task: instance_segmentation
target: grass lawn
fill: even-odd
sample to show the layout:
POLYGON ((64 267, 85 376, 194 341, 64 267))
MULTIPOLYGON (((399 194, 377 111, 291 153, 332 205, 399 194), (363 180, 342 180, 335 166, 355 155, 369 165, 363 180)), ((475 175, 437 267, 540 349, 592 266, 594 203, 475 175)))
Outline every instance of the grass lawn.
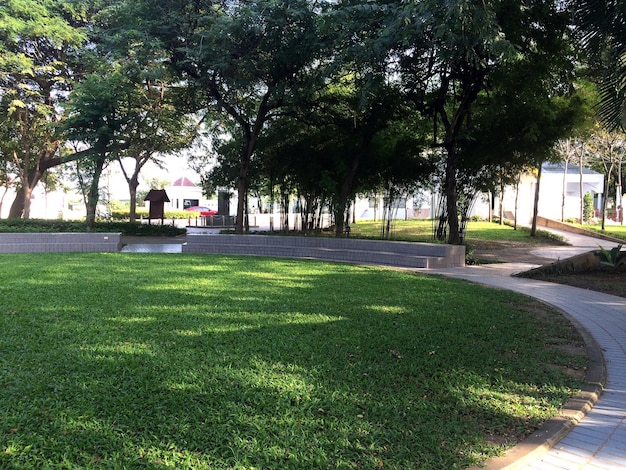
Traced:
MULTIPOLYGON (((537 237, 530 237, 530 230, 522 226, 516 230, 511 226, 481 221, 470 221, 467 226, 466 243, 470 245, 480 245, 492 242, 521 242, 533 244, 552 243, 559 241, 559 237, 542 230, 537 231, 537 237)), ((393 221, 393 225, 391 239, 404 241, 427 242, 433 242, 433 220, 412 219, 407 221, 401 220, 393 221)), ((363 238, 381 238, 381 221, 360 221, 351 225, 351 236, 363 238)))
POLYGON ((461 468, 484 461, 555 414, 581 384, 567 372, 585 369, 585 358, 567 353, 564 345, 581 345, 580 337, 558 313, 519 295, 440 278, 378 268, 316 262, 236 257, 115 253, 10 255, 0 256, 0 468, 109 468, 280 469, 337 468, 444 469, 461 468))
POLYGON ((585 229, 594 231, 622 239, 626 241, 626 225, 621 225, 605 224, 605 229, 603 232, 600 224, 595 225, 582 225, 581 227, 585 229))

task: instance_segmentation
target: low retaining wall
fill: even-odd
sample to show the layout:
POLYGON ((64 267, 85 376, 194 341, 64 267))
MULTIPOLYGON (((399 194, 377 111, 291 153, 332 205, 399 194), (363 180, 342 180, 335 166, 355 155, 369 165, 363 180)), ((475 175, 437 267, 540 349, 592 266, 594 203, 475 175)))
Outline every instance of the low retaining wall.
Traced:
POLYGON ((594 231, 587 230, 579 227, 573 226, 569 224, 538 216, 537 221, 538 226, 546 227, 587 236, 617 243, 624 243, 624 240, 614 237, 613 237, 594 231))
POLYGON ((89 233, 0 233, 0 253, 34 253, 57 252, 116 252, 120 251, 122 246, 121 237, 121 233, 103 233, 91 232, 89 233))
POLYGON ((185 253, 230 254, 296 258, 304 258, 365 264, 383 265, 408 268, 441 268, 465 266, 465 247, 452 245, 339 238, 250 235, 228 235, 188 234, 181 250, 185 253))

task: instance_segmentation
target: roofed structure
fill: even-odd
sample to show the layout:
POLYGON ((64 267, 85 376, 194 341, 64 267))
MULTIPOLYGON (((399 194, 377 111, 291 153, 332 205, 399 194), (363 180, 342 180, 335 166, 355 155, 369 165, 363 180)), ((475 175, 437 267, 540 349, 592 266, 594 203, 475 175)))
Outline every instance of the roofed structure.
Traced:
POLYGON ((196 184, 195 184, 190 180, 186 177, 181 177, 174 181, 171 186, 176 187, 196 187, 196 184))

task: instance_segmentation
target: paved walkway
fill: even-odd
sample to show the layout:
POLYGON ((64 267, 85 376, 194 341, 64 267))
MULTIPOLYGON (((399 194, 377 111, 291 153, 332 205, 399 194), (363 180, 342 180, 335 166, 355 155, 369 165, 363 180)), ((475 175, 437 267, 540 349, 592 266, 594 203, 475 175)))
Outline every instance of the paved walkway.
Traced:
MULTIPOLYGON (((430 271, 436 273, 522 293, 537 298, 566 312, 582 326, 593 338, 601 350, 605 361, 607 376, 603 393, 591 411, 567 433, 565 437, 545 453, 546 445, 527 449, 523 445, 517 446, 506 458, 493 460, 487 468, 520 468, 536 470, 579 469, 591 470, 606 469, 626 469, 626 299, 577 288, 534 280, 511 277, 512 273, 528 270, 534 265, 519 263, 498 264, 430 271)), ((599 245, 609 250, 616 244, 588 237, 560 232, 573 246, 537 249, 532 251, 533 255, 552 260, 565 259, 574 255, 597 249, 599 245)), ((128 240, 123 252, 155 252, 172 253, 181 252, 181 245, 185 240, 165 240, 147 243, 145 239, 128 240)), ((554 434, 543 438, 543 443, 554 438, 554 434)))
MULTIPOLYGON (((528 270, 533 265, 508 263, 501 265, 472 266, 436 271, 441 274, 522 293, 538 299, 565 311, 581 325, 593 338, 601 349, 605 361, 607 378, 603 393, 593 408, 565 437, 546 453, 544 448, 532 453, 521 451, 522 457, 513 461, 504 458, 493 462, 488 468, 521 468, 537 470, 576 469, 594 470, 601 469, 626 469, 626 299, 577 288, 534 280, 511 277, 512 273, 528 270)), ((562 259, 596 249, 601 245, 608 250, 616 244, 588 237, 566 233, 562 233, 573 246, 532 250, 534 255, 552 259, 562 259)))

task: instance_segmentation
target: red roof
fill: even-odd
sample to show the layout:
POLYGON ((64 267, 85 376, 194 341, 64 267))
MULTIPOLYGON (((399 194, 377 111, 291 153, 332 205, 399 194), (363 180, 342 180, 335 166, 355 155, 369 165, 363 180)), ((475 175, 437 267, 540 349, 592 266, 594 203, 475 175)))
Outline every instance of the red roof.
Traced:
POLYGON ((192 181, 185 177, 182 177, 178 179, 171 185, 174 186, 194 187, 197 185, 192 182, 192 181))

